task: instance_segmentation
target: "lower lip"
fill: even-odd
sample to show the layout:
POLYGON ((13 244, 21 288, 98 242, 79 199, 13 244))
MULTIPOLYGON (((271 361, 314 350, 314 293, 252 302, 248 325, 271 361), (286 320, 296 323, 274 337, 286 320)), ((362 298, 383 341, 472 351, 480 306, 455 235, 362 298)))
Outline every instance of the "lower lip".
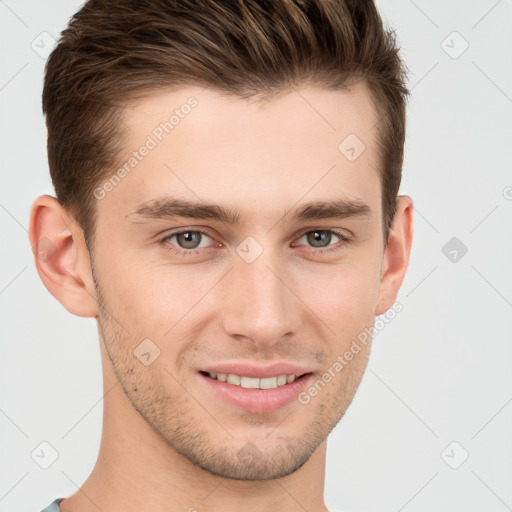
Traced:
POLYGON ((298 396, 307 386, 312 377, 312 373, 306 374, 289 384, 266 390, 245 388, 217 380, 203 374, 199 372, 199 376, 209 389, 224 400, 229 403, 247 411, 261 413, 273 412, 293 402, 298 396))

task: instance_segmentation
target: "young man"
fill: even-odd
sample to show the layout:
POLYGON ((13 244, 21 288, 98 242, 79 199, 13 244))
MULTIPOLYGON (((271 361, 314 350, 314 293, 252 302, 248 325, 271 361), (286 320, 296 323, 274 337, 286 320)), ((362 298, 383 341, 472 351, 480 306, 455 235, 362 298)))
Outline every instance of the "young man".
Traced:
POLYGON ((104 415, 100 452, 93 472, 74 495, 56 499, 45 511, 79 512, 260 511, 326 511, 323 496, 327 436, 347 411, 367 365, 375 316, 392 308, 408 265, 412 239, 412 200, 399 195, 405 128, 405 73, 392 35, 386 31, 372 1, 252 1, 91 0, 74 16, 47 63, 43 99, 48 129, 49 164, 57 197, 41 196, 33 203, 29 232, 38 272, 46 287, 73 315, 97 318, 104 378, 104 415))

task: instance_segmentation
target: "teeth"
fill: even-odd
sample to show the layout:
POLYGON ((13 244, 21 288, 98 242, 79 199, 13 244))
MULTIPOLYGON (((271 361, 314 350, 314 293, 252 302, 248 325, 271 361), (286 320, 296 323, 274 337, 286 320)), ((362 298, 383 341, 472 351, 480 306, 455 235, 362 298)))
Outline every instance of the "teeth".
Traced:
POLYGON ((273 389, 277 387, 277 377, 271 377, 267 378, 262 378, 260 381, 260 388, 263 389, 273 389))
POLYGON ((245 388, 250 388, 255 389, 260 387, 260 379, 258 378, 253 378, 242 376, 241 379, 241 386, 245 388))
POLYGON ((237 375, 233 374, 228 374, 227 379, 227 383, 240 386, 241 384, 241 377, 237 375))
POLYGON ((262 378, 256 378, 244 376, 240 376, 233 374, 227 374, 211 372, 209 376, 220 381, 250 389, 273 389, 294 382, 298 376, 294 374, 286 375, 287 374, 272 377, 262 378))

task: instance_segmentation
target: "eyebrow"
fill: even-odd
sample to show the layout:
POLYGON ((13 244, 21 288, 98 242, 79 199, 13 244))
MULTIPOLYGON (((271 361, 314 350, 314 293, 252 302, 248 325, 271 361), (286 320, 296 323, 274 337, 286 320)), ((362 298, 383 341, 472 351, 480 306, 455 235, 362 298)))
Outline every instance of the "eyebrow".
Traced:
MULTIPOLYGON (((165 196, 145 202, 140 205, 126 216, 134 216, 141 219, 155 219, 170 220, 176 218, 205 219, 216 220, 229 225, 238 225, 243 221, 243 216, 239 210, 227 208, 220 205, 192 201, 165 196)), ((313 220, 334 219, 342 219, 353 217, 372 216, 372 209, 360 199, 340 199, 325 201, 312 201, 285 213, 281 218, 279 223, 291 219, 300 222, 313 220)))

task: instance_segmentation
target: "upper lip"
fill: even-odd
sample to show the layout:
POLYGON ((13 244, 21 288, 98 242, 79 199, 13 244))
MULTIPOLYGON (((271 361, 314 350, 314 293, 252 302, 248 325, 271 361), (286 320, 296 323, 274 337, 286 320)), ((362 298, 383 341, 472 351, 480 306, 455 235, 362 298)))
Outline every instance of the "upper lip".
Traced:
POLYGON ((220 363, 201 368, 201 371, 212 373, 234 374, 240 376, 244 376, 256 378, 261 378, 272 377, 280 375, 292 375, 290 374, 300 375, 312 372, 307 367, 285 362, 280 362, 264 365, 256 365, 253 363, 227 363, 220 363))

